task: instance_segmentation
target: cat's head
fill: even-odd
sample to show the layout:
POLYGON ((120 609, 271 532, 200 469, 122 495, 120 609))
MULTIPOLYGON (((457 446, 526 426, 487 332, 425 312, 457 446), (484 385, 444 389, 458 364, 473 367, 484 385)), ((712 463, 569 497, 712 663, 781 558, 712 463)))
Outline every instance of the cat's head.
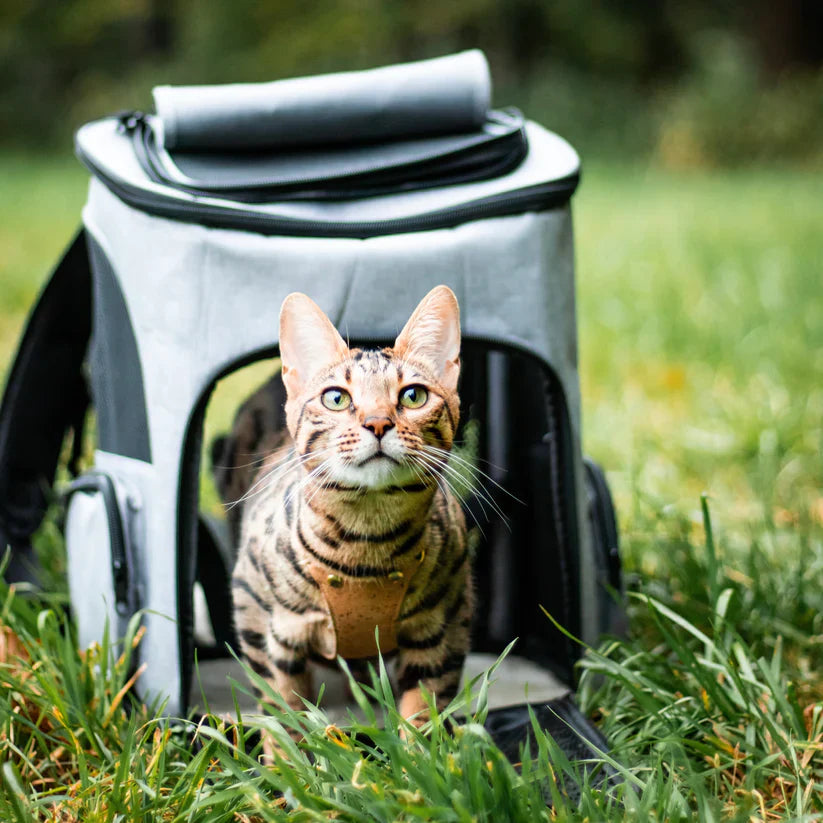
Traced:
POLYGON ((350 349, 322 310, 309 297, 295 292, 285 299, 280 314, 280 343, 283 379, 288 395, 286 406, 287 423, 299 453, 306 456, 305 465, 327 481, 367 488, 379 488, 427 476, 450 450, 457 426, 459 410, 457 387, 460 365, 460 325, 457 299, 449 287, 439 285, 423 298, 391 348, 376 350, 350 349))

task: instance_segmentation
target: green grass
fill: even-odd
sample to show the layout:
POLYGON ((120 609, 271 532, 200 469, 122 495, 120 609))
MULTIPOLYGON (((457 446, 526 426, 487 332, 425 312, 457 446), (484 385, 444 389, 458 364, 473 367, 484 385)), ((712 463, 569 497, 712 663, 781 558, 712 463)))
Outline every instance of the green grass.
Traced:
MULTIPOLYGON (((400 743, 390 697, 378 679, 373 685, 377 715, 340 737, 318 710, 232 724, 210 717, 200 729, 158 721, 156 707, 135 706, 123 692, 130 670, 110 645, 77 655, 58 606, 3 595, 0 619, 24 644, 29 661, 0 664, 0 820, 113 820, 541 820, 816 819, 823 816, 823 417, 823 299, 819 285, 823 254, 823 200, 814 175, 764 170, 679 174, 595 164, 588 168, 576 202, 581 370, 585 448, 606 466, 617 499, 629 589, 630 637, 588 651, 581 666, 580 706, 598 721, 624 771, 622 784, 607 791, 586 783, 579 804, 562 794, 563 774, 576 770, 536 732, 541 753, 513 770, 473 725, 452 736, 437 719, 429 736, 400 743), (260 723, 274 730, 292 760, 264 770, 245 749, 260 723), (280 726, 301 728, 308 742, 297 751, 280 726), (542 805, 549 795, 556 801, 553 819, 542 805)), ((86 181, 72 161, 16 156, 0 158, 4 192, 0 205, 0 363, 7 365, 27 308, 78 220, 86 181)))
POLYGON ((42 158, 23 155, 1 155, 0 162, 3 183, 0 201, 0 349, 0 371, 5 374, 9 358, 16 344, 24 318, 38 290, 45 281, 50 269, 69 242, 80 222, 80 210, 84 201, 87 176, 81 166, 69 157, 42 158))

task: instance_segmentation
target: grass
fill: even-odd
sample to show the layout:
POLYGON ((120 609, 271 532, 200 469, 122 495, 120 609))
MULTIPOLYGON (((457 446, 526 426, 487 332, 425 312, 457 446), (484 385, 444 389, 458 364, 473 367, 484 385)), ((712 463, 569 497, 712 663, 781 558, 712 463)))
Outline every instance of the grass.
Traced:
MULTIPOLYGON (((623 772, 621 784, 604 786, 586 777, 579 801, 563 794, 564 774, 577 771, 536 729, 537 754, 514 770, 474 724, 453 735, 437 717, 429 734, 400 744, 392 700, 377 674, 366 720, 340 734, 317 709, 231 723, 209 716, 200 727, 159 721, 157 708, 134 704, 124 688, 130 676, 129 660, 110 643, 78 655, 59 606, 2 593, 0 668, 0 820, 106 820, 541 820, 812 820, 823 816, 823 410, 823 302, 818 284, 823 256, 823 202, 813 175, 765 170, 684 174, 593 164, 576 199, 581 369, 585 448, 605 465, 617 500, 629 590, 630 637, 588 650, 581 665, 580 706, 599 723, 623 772), (261 769, 252 750, 261 724, 277 734, 291 762, 261 769), (301 728, 309 742, 296 750, 284 728, 301 728)), ((69 161, 17 156, 0 158, 5 196, 0 204, 0 361, 7 364, 29 303, 78 221, 85 174, 69 161)))

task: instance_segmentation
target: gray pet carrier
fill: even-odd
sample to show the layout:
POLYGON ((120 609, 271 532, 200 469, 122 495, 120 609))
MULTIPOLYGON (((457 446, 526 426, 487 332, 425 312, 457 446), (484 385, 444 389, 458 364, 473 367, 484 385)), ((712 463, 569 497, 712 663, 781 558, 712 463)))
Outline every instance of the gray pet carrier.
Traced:
MULTIPOLYGON (((570 199, 578 182, 579 158, 567 142, 512 110, 490 111, 488 69, 479 51, 367 72, 256 85, 156 89, 157 115, 129 113, 87 124, 77 133, 76 153, 92 174, 82 229, 40 299, 9 377, 0 423, 0 531, 15 550, 13 565, 24 564, 31 535, 42 519, 65 432, 82 426, 87 374, 97 420, 94 468, 73 480, 65 524, 72 609, 82 645, 99 637, 107 619, 117 632, 138 609, 147 631, 138 653, 148 666, 138 682, 142 696, 163 695, 170 715, 187 711, 194 655, 192 589, 198 579, 205 588, 219 654, 232 639, 227 580, 232 556, 197 514, 204 410, 217 381, 240 366, 277 353, 278 315, 282 299, 293 290, 308 293, 353 344, 390 344, 422 296, 439 283, 450 285, 460 302, 463 336, 462 415, 477 424, 480 457, 508 494, 491 491, 509 523, 491 517, 474 559, 479 600, 472 651, 498 653, 517 636, 517 652, 571 684, 579 650, 539 612, 542 604, 570 633, 590 642, 616 627, 620 570, 611 500, 601 472, 582 457, 570 199)), ((477 518, 485 518, 480 499, 468 500, 477 518)))

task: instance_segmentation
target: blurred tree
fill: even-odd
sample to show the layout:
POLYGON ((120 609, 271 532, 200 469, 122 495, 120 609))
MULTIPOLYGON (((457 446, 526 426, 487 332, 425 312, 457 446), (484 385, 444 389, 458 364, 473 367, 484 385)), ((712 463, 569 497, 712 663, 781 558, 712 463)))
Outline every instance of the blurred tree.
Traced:
MULTIPOLYGON (((703 91, 731 77, 726 101, 741 93, 741 78, 745 77, 752 110, 756 111, 758 95, 781 87, 787 77, 804 79, 787 98, 787 105, 805 107, 818 91, 823 61, 823 4, 818 0, 756 0, 744 6, 728 0, 595 0, 584 4, 571 0, 453 0, 437 3, 424 0, 235 0, 231 3, 194 0, 2 0, 0 20, 0 141, 28 144, 67 139, 81 121, 119 109, 150 106, 150 88, 157 83, 208 83, 263 80, 319 72, 358 68, 427 57, 476 46, 485 49, 492 65, 500 103, 517 102, 583 142, 599 137, 604 144, 652 149, 658 131, 668 129, 675 97, 678 118, 700 117, 727 118, 731 129, 737 116, 724 106, 706 107, 702 102, 703 91), (737 60, 735 72, 721 68, 737 60)), ((793 108, 779 118, 792 123, 798 116, 793 108)), ((807 122, 803 134, 813 131, 815 122, 807 122)))
POLYGON ((747 27, 756 43, 765 69, 775 75, 790 69, 799 67, 806 68, 823 66, 823 4, 818 0, 784 0, 780 3, 761 0, 753 5, 752 13, 748 18, 749 23, 747 27))

